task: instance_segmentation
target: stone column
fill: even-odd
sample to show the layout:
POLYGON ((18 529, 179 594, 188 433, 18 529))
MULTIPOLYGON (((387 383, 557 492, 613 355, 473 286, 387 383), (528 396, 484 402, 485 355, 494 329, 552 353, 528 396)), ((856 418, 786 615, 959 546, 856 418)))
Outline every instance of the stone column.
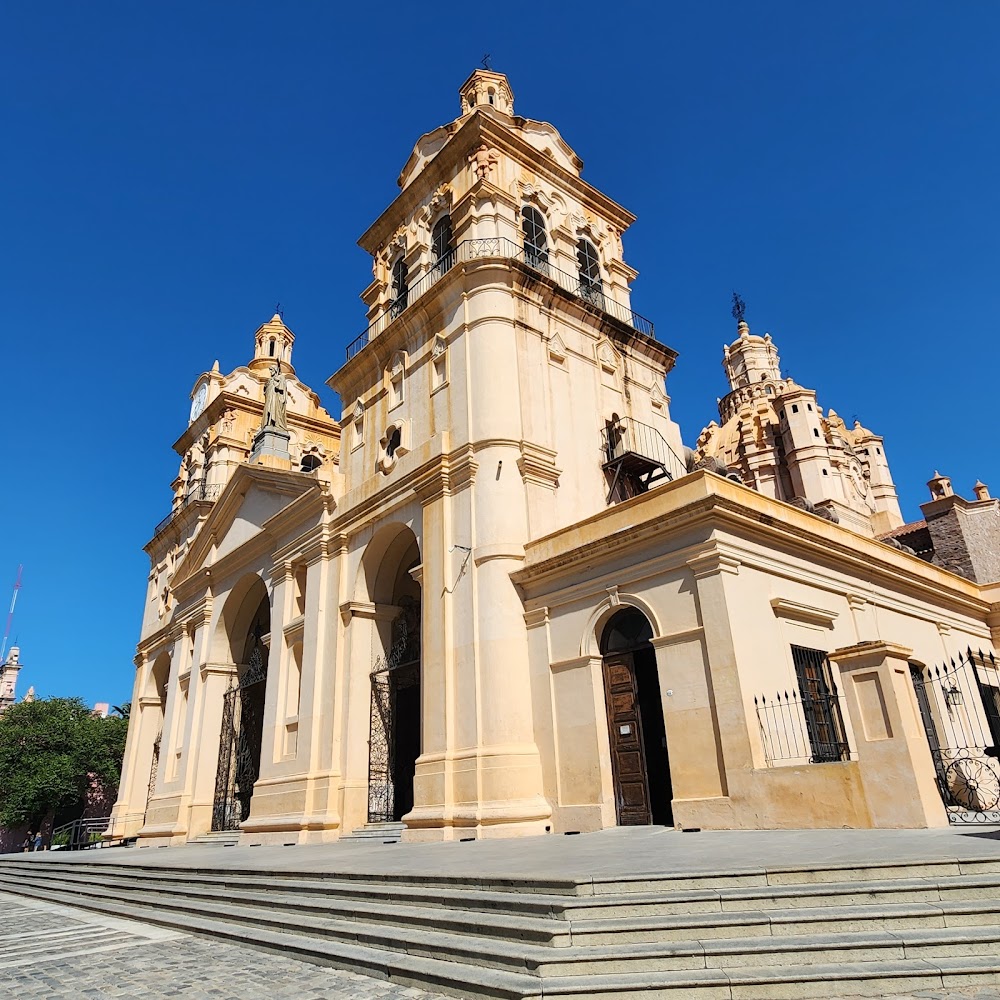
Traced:
POLYGON ((912 650, 894 643, 876 640, 837 649, 828 656, 839 667, 843 689, 854 732, 862 782, 873 826, 877 828, 919 828, 948 826, 948 818, 936 782, 934 767, 909 674, 909 660, 912 650))
POLYGON ((118 797, 112 811, 107 839, 116 839, 135 835, 143 824, 153 744, 162 721, 162 707, 158 699, 142 698, 140 693, 149 665, 145 657, 140 656, 136 658, 137 665, 132 700, 132 712, 128 729, 118 797), (147 703, 151 700, 155 702, 157 719, 153 718, 153 709, 147 703))

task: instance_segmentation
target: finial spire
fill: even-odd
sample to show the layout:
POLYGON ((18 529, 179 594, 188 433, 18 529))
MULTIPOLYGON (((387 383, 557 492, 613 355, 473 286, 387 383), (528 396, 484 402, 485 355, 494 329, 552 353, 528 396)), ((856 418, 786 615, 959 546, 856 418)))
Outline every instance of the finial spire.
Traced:
POLYGON ((745 323, 745 314, 746 306, 745 302, 735 290, 732 294, 732 315, 739 325, 745 323))

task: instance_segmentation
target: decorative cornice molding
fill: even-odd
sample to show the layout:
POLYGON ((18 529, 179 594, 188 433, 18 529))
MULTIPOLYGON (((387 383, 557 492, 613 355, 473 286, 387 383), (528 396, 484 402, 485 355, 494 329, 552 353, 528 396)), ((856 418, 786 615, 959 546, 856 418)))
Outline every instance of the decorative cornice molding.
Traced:
POLYGON ((738 575, 742 563, 740 559, 717 550, 714 550, 687 560, 687 565, 693 572, 696 580, 709 576, 716 575, 723 572, 738 575))
POLYGON ((832 628, 840 613, 803 604, 783 598, 778 597, 771 599, 770 603, 775 615, 781 618, 789 619, 832 628))
POLYGON ((527 611, 523 615, 525 623, 527 629, 532 629, 549 624, 549 608, 545 606, 538 608, 527 611))
POLYGON ((650 644, 656 649, 665 648, 683 643, 702 639, 704 635, 704 626, 695 626, 690 628, 681 630, 650 639, 650 644))

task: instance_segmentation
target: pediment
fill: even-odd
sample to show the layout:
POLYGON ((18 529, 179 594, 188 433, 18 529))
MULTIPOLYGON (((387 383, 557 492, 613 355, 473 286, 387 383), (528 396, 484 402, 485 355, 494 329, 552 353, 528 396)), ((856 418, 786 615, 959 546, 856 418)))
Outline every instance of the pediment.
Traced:
POLYGON ((319 482, 313 477, 302 473, 243 464, 238 467, 198 532, 174 577, 174 590, 183 581, 241 548, 252 544, 268 531, 268 522, 307 492, 320 490, 319 482))

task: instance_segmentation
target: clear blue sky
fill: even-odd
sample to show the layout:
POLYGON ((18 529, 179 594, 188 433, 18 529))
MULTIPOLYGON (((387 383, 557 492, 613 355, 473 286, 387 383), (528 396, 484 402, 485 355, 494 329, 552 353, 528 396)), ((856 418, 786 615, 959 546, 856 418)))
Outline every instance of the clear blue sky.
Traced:
POLYGON ((998 141, 1000 4, 990 0, 829 4, 795 2, 650 4, 541 3, 497 8, 474 4, 63 3, 7 5, 1 14, 0 117, 5 141, 0 177, 0 286, 7 361, 0 510, 0 604, 4 609, 19 561, 26 566, 14 627, 26 664, 20 688, 115 702, 129 697, 148 564, 141 547, 167 509, 178 459, 169 447, 185 427, 192 381, 217 358, 226 371, 248 360, 253 332, 280 300, 297 340, 297 373, 337 409, 324 383, 365 321, 358 294, 370 280, 370 263, 354 241, 394 196, 399 171, 418 136, 458 114, 457 88, 487 50, 512 82, 519 114, 553 122, 585 161, 585 176, 640 217, 625 239, 626 258, 640 271, 633 302, 681 357, 669 384, 673 413, 690 445, 725 391, 720 347, 733 336, 729 294, 741 291, 753 330, 775 336, 787 374, 820 391, 820 403, 883 434, 906 516, 914 519, 936 466, 968 497, 978 476, 1000 493, 996 456, 996 335, 1000 265, 998 141))

